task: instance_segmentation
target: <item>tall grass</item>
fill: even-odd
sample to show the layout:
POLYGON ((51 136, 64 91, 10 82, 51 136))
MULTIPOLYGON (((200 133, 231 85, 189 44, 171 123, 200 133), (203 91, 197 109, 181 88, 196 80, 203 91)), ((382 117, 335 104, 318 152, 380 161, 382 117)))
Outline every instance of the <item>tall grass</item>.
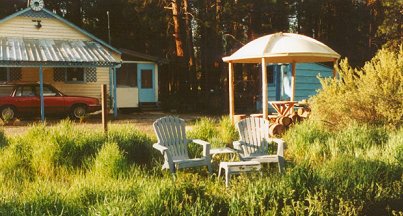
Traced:
MULTIPOLYGON (((286 172, 282 174, 271 170, 264 170, 263 174, 252 173, 231 178, 231 187, 226 189, 223 178, 218 179, 216 174, 206 175, 198 169, 187 172, 178 171, 175 182, 167 171, 160 171, 162 159, 160 153, 150 147, 155 138, 137 130, 130 125, 113 125, 107 137, 100 131, 90 131, 77 127, 73 122, 65 121, 55 126, 33 125, 25 135, 14 137, 6 137, 0 130, 0 137, 4 137, 4 143, 0 148, 0 215, 254 215, 396 215, 403 214, 403 165, 403 129, 393 131, 380 127, 352 124, 340 131, 330 131, 326 128, 312 122, 306 121, 290 129, 284 138, 287 142, 286 156, 287 162, 286 172)), ((228 119, 217 120, 200 120, 206 122, 197 122, 189 134, 204 135, 207 140, 217 139, 216 146, 224 146, 227 142, 237 138, 228 119)))
POLYGON ((234 126, 233 126, 229 117, 224 116, 219 119, 216 119, 204 117, 197 121, 196 122, 191 130, 189 131, 188 136, 195 139, 201 139, 210 142, 213 148, 215 147, 232 146, 232 141, 237 140, 238 136, 234 126))

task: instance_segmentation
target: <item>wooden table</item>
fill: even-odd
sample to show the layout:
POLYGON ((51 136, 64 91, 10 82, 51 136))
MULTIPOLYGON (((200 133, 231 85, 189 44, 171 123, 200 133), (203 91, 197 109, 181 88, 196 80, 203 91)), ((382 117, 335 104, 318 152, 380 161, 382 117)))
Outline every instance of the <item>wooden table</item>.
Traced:
POLYGON ((299 102, 293 101, 270 101, 269 103, 271 104, 274 109, 278 112, 280 116, 286 116, 292 112, 295 104, 299 102))

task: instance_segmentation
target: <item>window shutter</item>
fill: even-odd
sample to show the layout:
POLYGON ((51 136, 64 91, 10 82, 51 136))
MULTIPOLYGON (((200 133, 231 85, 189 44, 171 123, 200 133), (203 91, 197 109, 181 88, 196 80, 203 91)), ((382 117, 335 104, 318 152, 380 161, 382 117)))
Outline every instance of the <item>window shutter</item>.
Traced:
POLYGON ((64 82, 65 80, 65 69, 63 68, 54 68, 54 73, 53 80, 56 82, 64 82))
POLYGON ((86 78, 86 82, 97 82, 97 72, 96 68, 85 68, 85 71, 86 75, 85 73, 86 78))
POLYGON ((21 80, 22 76, 21 68, 10 68, 9 73, 9 77, 10 81, 17 81, 21 80))

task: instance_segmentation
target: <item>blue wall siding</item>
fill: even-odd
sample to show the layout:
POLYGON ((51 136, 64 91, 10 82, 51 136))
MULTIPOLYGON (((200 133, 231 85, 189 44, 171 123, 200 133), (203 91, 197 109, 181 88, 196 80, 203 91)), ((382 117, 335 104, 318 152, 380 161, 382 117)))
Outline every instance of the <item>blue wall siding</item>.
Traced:
MULTIPOLYGON (((331 77, 333 73, 333 69, 320 64, 310 63, 300 63, 296 65, 296 83, 295 96, 295 100, 298 101, 309 98, 317 93, 317 90, 321 88, 320 80, 316 77, 319 75, 322 77, 331 77)), ((276 91, 276 87, 281 87, 278 89, 283 89, 283 80, 282 76, 283 74, 287 76, 290 81, 291 79, 291 65, 281 67, 281 65, 273 65, 278 68, 274 72, 276 77, 277 75, 280 79, 274 84, 268 84, 268 100, 271 101, 280 99, 283 100, 289 99, 289 95, 286 95, 284 91, 276 91)))
POLYGON ((321 89, 321 84, 317 76, 319 75, 322 77, 331 77, 333 73, 331 68, 319 64, 311 63, 305 63, 301 64, 296 64, 296 79, 295 100, 298 101, 308 98, 316 94, 318 89, 321 89))

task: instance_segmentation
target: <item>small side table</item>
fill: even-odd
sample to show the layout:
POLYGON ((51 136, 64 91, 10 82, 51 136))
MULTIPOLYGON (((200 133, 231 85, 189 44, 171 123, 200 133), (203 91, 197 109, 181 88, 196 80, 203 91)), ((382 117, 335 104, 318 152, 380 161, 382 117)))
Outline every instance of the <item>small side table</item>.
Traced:
POLYGON ((224 169, 225 171, 225 182, 227 188, 229 185, 230 178, 232 174, 238 174, 244 172, 258 171, 261 169, 261 165, 260 162, 256 161, 242 161, 240 162, 220 162, 218 177, 220 177, 221 173, 221 169, 224 169))
POLYGON ((232 159, 230 160, 234 160, 236 156, 238 153, 237 151, 231 148, 227 147, 223 147, 221 148, 216 148, 210 149, 210 155, 212 155, 212 159, 215 155, 220 154, 232 154, 232 159))

